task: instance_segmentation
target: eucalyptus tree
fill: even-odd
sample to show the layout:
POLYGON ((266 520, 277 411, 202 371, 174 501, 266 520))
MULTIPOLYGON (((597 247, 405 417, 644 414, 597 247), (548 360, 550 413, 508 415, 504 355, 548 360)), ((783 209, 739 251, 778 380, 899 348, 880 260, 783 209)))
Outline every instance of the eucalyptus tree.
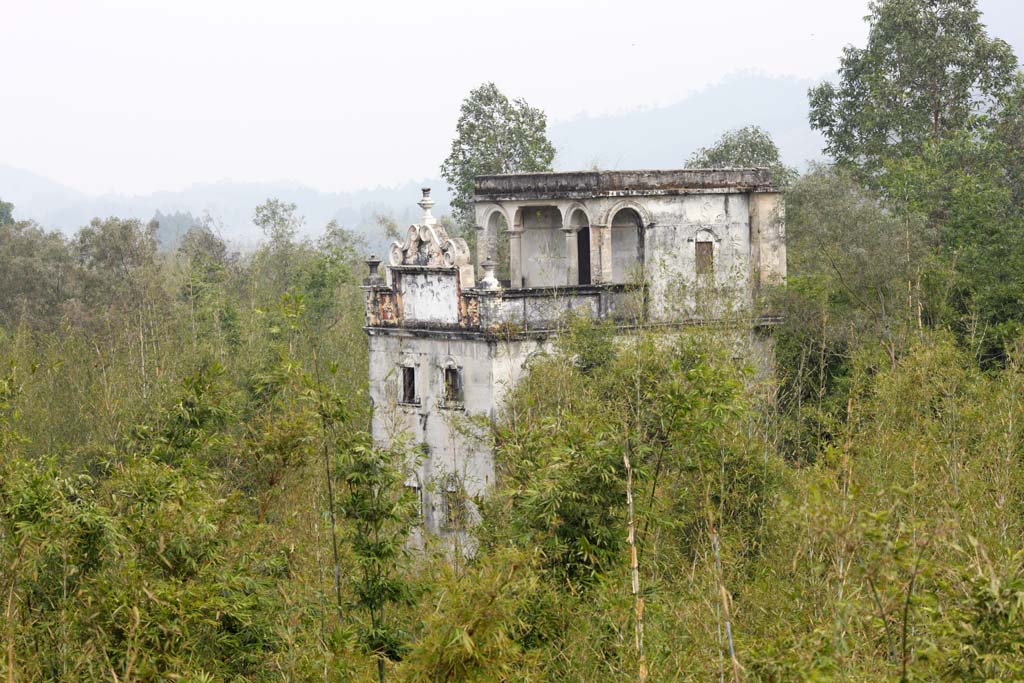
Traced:
POLYGON ((827 81, 809 90, 811 127, 824 133, 827 151, 838 163, 858 168, 866 178, 882 173, 886 159, 907 157, 919 153, 927 142, 945 139, 953 132, 967 130, 979 123, 979 116, 993 108, 1013 84, 1019 63, 1007 42, 988 36, 975 0, 876 0, 870 3, 868 40, 865 48, 845 47, 836 84, 827 81))

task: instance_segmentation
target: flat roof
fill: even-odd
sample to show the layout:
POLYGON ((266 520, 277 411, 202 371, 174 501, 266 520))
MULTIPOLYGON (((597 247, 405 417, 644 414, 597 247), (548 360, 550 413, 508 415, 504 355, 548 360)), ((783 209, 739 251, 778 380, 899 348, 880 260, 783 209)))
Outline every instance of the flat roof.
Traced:
POLYGON ((586 171, 487 175, 475 177, 474 193, 476 201, 515 200, 631 196, 651 196, 681 194, 766 192, 778 191, 771 182, 770 170, 766 168, 743 168, 604 171, 586 171))

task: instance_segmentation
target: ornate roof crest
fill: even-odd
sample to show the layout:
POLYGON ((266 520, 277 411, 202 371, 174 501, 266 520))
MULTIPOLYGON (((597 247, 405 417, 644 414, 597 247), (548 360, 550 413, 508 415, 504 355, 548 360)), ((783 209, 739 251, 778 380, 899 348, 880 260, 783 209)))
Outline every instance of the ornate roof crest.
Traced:
POLYGON ((453 238, 449 237, 445 229, 430 212, 435 202, 430 198, 430 188, 422 188, 423 196, 419 204, 424 211, 420 224, 410 226, 405 241, 394 241, 389 250, 389 261, 391 266, 412 265, 435 267, 463 267, 470 263, 469 247, 465 240, 457 237, 453 238))

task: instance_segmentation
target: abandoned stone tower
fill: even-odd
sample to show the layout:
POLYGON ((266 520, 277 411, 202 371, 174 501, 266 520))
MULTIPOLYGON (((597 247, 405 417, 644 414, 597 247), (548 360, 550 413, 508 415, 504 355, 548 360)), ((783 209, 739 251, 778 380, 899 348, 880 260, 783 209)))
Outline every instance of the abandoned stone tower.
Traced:
POLYGON ((518 380, 530 355, 542 349, 568 314, 610 320, 625 328, 652 326, 670 328, 728 317, 752 330, 768 322, 757 307, 761 288, 784 281, 786 273, 785 231, 780 197, 765 169, 607 171, 479 176, 475 186, 475 211, 478 236, 475 266, 465 239, 451 238, 432 215, 429 190, 423 190, 421 223, 411 226, 404 241, 392 244, 383 275, 379 271, 380 261, 371 256, 365 288, 373 437, 382 442, 404 432, 426 452, 408 485, 419 490, 426 529, 445 534, 473 512, 471 500, 494 482, 494 461, 486 444, 473 436, 473 417, 496 418, 506 394, 518 380), (490 259, 507 251, 507 277, 500 281, 495 273, 506 268, 490 259))

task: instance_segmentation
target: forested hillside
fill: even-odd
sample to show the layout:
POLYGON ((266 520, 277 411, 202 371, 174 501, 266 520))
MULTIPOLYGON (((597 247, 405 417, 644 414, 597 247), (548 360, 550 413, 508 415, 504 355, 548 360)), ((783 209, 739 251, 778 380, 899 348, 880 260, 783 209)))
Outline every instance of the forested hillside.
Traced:
MULTIPOLYGON (((295 206, 272 198, 253 210, 265 241, 253 253, 235 254, 210 229, 192 228, 173 251, 159 251, 154 228, 133 220, 97 219, 71 236, 14 218, 9 204, 0 204, 0 670, 4 681, 825 681, 1018 681, 1024 676, 1024 78, 1012 50, 987 32, 972 0, 884 0, 872 4, 868 44, 844 52, 837 81, 810 90, 810 116, 832 160, 800 176, 783 165, 774 142, 756 127, 727 132, 715 146, 693 152, 691 165, 769 165, 785 191, 790 281, 762 303, 783 321, 773 329, 775 375, 758 374, 708 326, 676 336, 645 330, 622 342, 604 325, 568 319, 552 351, 534 360, 495 424, 471 424, 495 449, 501 473, 467 549, 429 538, 421 550, 408 543, 418 510, 404 471, 419 447, 400 438, 384 447, 369 440, 360 237, 333 222, 306 240, 295 206)), ((507 161, 470 148, 465 155, 483 170, 507 161)))

